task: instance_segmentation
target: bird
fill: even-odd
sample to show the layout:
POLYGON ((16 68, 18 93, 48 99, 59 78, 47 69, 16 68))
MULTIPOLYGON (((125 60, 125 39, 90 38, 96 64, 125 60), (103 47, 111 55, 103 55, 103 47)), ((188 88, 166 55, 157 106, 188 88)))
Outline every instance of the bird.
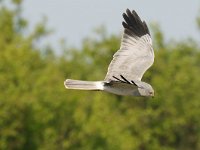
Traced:
POLYGON ((64 82, 64 86, 68 89, 87 90, 103 91, 118 95, 126 96, 153 97, 154 95, 154 91, 153 87, 149 84, 141 80, 145 72, 153 65, 154 61, 154 52, 152 44, 152 39, 147 25, 145 21, 142 21, 138 15, 135 10, 131 11, 127 8, 126 11, 123 15, 124 20, 122 23, 124 30, 121 40, 121 44, 119 50, 117 50, 113 56, 113 58, 108 67, 108 71, 103 81, 86 81, 70 79, 66 79, 64 82))

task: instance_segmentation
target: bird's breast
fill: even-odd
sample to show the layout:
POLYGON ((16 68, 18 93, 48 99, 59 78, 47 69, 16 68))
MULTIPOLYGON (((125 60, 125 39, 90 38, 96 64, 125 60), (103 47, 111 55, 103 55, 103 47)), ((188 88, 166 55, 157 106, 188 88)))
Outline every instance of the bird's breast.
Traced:
POLYGON ((119 95, 129 95, 136 96, 140 96, 139 92, 138 91, 138 87, 132 84, 123 83, 119 82, 116 82, 112 83, 108 83, 104 84, 104 86, 103 90, 107 92, 119 95))

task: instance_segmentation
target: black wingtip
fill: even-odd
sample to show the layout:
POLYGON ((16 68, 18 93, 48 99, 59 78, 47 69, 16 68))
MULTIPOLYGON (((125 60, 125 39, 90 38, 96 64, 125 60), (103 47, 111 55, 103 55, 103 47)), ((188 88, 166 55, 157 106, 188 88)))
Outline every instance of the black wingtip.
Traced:
POLYGON ((123 20, 122 24, 124 28, 128 28, 128 26, 123 20))
POLYGON ((135 12, 137 14, 135 10, 132 10, 133 15, 135 12))
POLYGON ((126 12, 127 14, 131 13, 131 12, 127 7, 126 12))
POLYGON ((134 9, 133 11, 132 9, 132 13, 127 7, 126 11, 127 12, 122 14, 122 15, 125 21, 123 22, 122 23, 122 24, 124 28, 129 30, 130 31, 135 35, 139 37, 143 36, 143 35, 147 34, 151 35, 150 34, 149 30, 145 22, 143 20, 142 22, 140 18, 134 9))

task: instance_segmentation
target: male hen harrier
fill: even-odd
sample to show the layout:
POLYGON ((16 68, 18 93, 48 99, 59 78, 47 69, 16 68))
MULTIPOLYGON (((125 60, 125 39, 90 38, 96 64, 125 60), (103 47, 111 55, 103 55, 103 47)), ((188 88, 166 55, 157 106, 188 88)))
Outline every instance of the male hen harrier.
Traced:
POLYGON ((119 95, 146 96, 154 96, 154 91, 151 85, 141 81, 143 75, 148 68, 153 64, 154 60, 154 52, 152 46, 152 42, 149 30, 144 20, 143 22, 134 10, 131 12, 128 8, 124 14, 123 12, 123 17, 126 22, 122 22, 124 29, 123 37, 122 37, 120 49, 114 54, 113 59, 109 65, 107 75, 103 81, 84 81, 68 79, 64 82, 65 87, 69 89, 90 90, 100 90, 112 93, 119 95))

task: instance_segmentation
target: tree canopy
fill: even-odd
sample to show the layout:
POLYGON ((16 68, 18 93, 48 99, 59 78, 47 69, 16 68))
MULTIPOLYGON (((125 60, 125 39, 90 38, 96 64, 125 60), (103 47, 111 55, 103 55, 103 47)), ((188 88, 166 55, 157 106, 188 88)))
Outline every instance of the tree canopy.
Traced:
POLYGON ((11 9, 4 6, 0 8, 0 120, 0 150, 53 150, 58 149, 63 150, 67 149, 74 150, 80 149, 93 150, 131 150, 135 149, 142 150, 196 150, 200 149, 200 93, 198 90, 200 86, 200 50, 199 43, 194 39, 189 38, 185 40, 166 42, 164 34, 158 26, 152 27, 155 52, 155 64, 146 72, 143 80, 152 84, 155 90, 155 98, 133 97, 123 97, 101 92, 94 92, 66 90, 63 83, 66 78, 70 78, 86 80, 99 80, 103 79, 107 71, 107 67, 113 55, 119 47, 121 35, 107 35, 106 31, 98 33, 98 40, 89 37, 84 40, 81 48, 75 48, 63 47, 63 56, 57 56, 52 49, 48 47, 44 50, 39 49, 36 41, 49 35, 46 26, 40 22, 33 32, 28 35, 23 34, 27 27, 28 21, 21 17, 19 7, 22 0, 14 0, 15 8, 11 9))

